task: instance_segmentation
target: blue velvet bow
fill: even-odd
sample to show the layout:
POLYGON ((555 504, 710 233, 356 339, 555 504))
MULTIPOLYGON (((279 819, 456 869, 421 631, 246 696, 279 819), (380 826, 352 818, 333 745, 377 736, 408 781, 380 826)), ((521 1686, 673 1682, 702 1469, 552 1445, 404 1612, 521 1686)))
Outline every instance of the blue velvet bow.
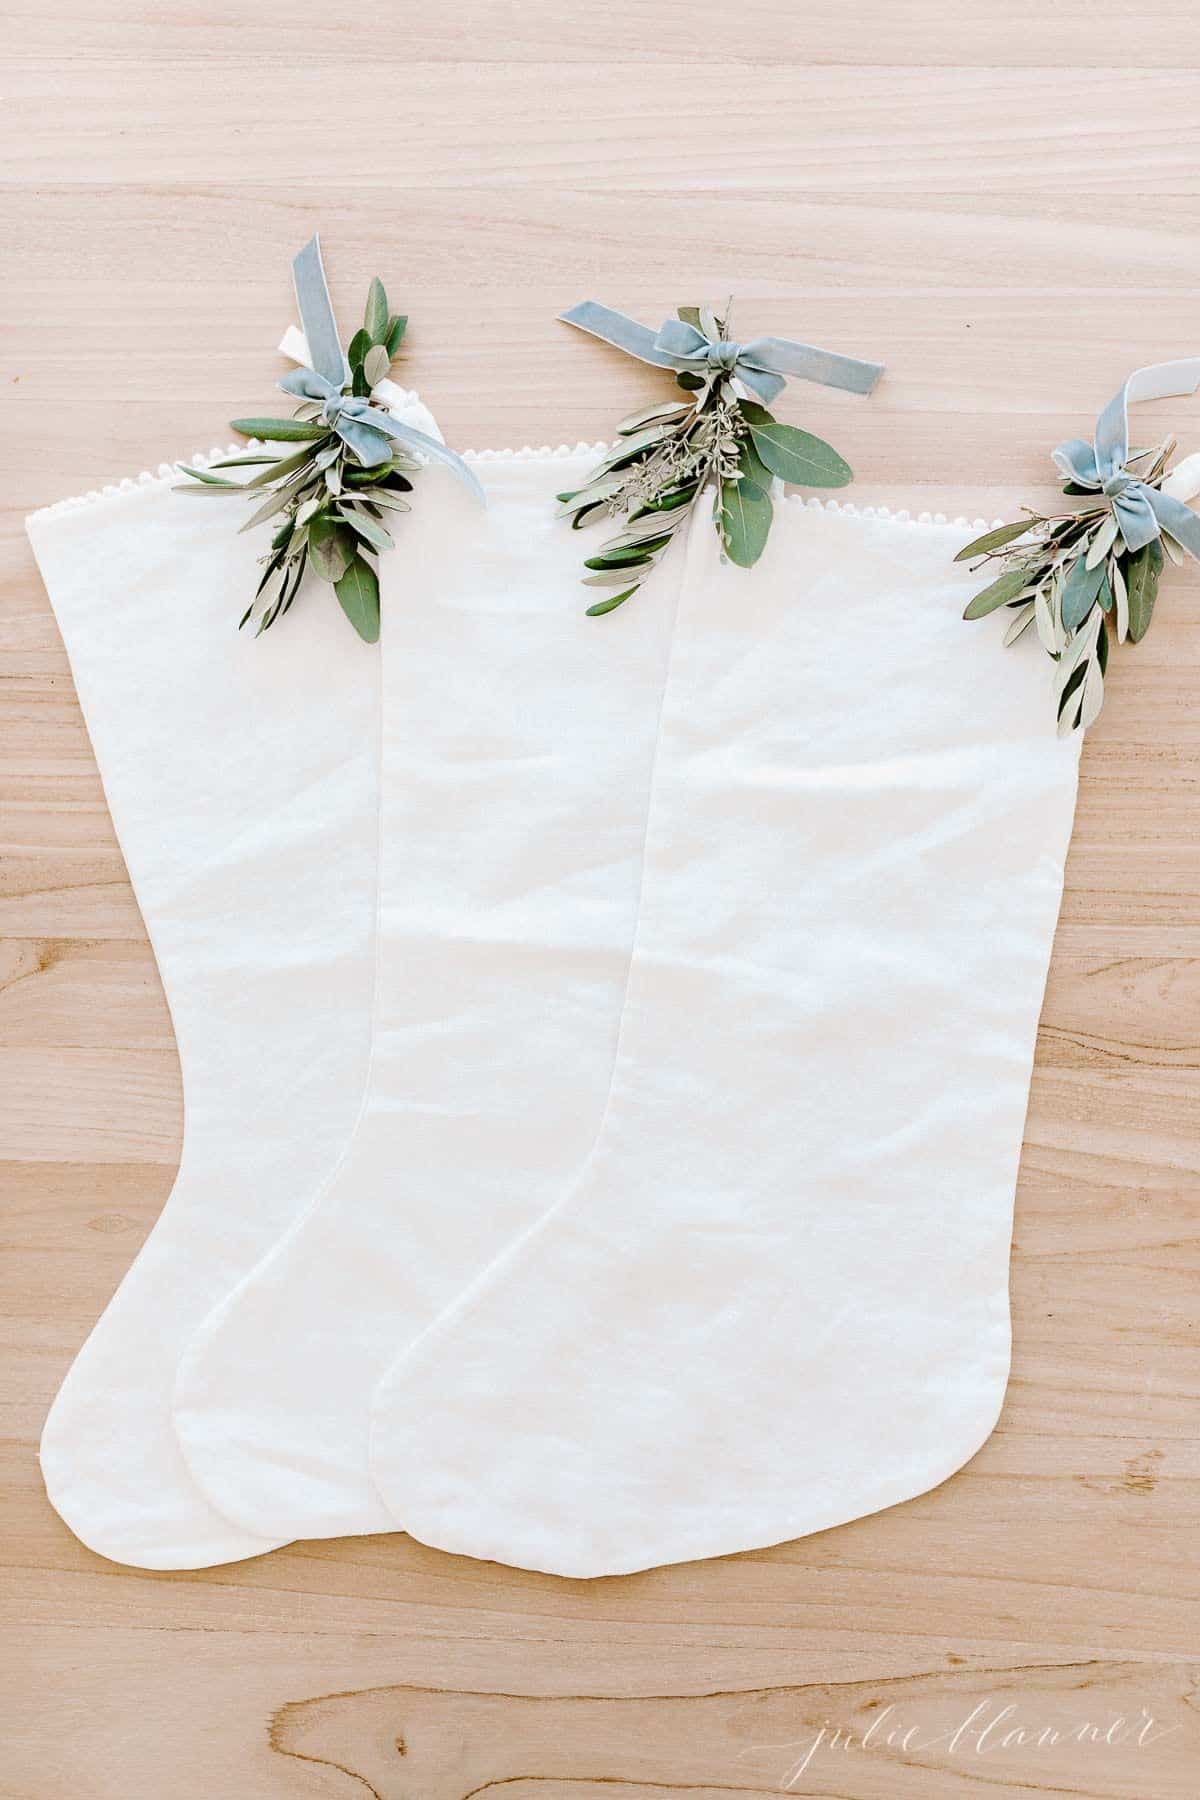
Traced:
POLYGON ((367 399, 344 392, 350 381, 350 370, 342 350, 322 262, 318 237, 314 235, 293 260, 293 278, 300 315, 312 367, 303 366, 283 377, 278 384, 284 392, 321 404, 321 419, 351 449, 360 463, 370 468, 390 460, 393 443, 444 463, 484 503, 487 499, 478 480, 461 458, 444 444, 413 427, 399 422, 367 399))
POLYGON ((559 315, 561 319, 648 363, 697 375, 707 382, 727 378, 741 397, 754 399, 767 407, 785 386, 789 375, 859 393, 869 393, 882 373, 882 366, 785 339, 764 336, 742 343, 713 336, 685 321, 669 318, 657 332, 595 301, 586 301, 559 315))
POLYGON ((1141 480, 1126 467, 1129 453, 1128 405, 1139 400, 1193 392, 1200 383, 1200 358, 1146 367, 1133 373, 1099 416, 1093 444, 1081 439, 1066 440, 1052 452, 1055 464, 1066 478, 1083 489, 1101 494, 1109 501, 1127 550, 1135 553, 1165 532, 1184 549, 1200 559, 1200 517, 1182 502, 1141 480))

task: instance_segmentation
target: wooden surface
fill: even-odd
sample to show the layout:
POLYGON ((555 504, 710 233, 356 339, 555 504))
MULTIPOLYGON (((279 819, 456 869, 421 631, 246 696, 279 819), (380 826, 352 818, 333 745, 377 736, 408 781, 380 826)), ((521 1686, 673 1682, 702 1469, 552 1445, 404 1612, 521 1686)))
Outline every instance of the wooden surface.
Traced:
MULTIPOLYGON (((591 293, 654 321, 677 302, 737 296, 740 331, 768 328, 888 361, 874 400, 792 388, 783 413, 833 437, 859 470, 859 499, 989 515, 1049 495, 1047 449, 1083 427, 1132 365, 1200 349, 1200 14, 1179 0, 1139 13, 1111 0, 738 5, 410 0, 395 8, 234 0, 9 0, 3 122, 3 585, 0 597, 0 1155, 4 1160, 4 1797, 78 1800, 353 1800, 702 1800, 790 1791, 846 1800, 957 1800, 1041 1795, 1192 1800, 1200 1783, 1196 1278, 1200 1172, 1200 579, 1172 572, 1150 640, 1115 657, 1108 706, 1086 749, 1079 814, 1039 1047, 1016 1216, 1014 1375, 999 1429, 971 1465, 940 1489, 893 1511, 769 1552, 584 1585, 449 1558, 399 1537, 298 1545, 241 1566, 159 1577, 111 1566, 77 1544, 43 1498, 34 1445, 53 1391, 169 1193, 181 1122, 177 1062, 155 968, 114 841, 56 630, 20 526, 25 510, 227 438, 226 419, 268 401, 292 251, 319 224, 336 295, 349 305, 377 267, 414 318, 402 378, 421 388, 457 445, 594 439, 656 387, 652 376, 556 327, 555 310, 591 293), (1060 1730, 1058 1745, 970 1737, 1009 1706, 1002 1729, 1060 1730), (1141 1729, 1143 1708, 1161 1737, 1101 1741, 1118 1715, 1141 1729), (797 1766, 823 1724, 857 1735, 797 1766)), ((1200 402, 1156 408, 1197 444, 1200 402)))

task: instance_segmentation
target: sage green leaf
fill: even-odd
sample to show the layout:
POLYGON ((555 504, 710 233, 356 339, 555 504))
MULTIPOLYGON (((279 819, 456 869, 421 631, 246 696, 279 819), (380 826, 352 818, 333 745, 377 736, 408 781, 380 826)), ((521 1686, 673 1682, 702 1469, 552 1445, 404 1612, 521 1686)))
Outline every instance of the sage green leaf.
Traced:
POLYGON ((757 561, 765 547, 772 521, 773 509, 769 493, 755 482, 743 478, 741 481, 722 483, 720 501, 720 531, 725 551, 730 560, 741 567, 750 567, 757 561))
POLYGON ((701 330, 701 309, 696 306, 679 306, 677 310, 677 316, 680 321, 690 324, 697 330, 701 330))
POLYGON ((329 513, 321 512, 310 520, 308 530, 308 549, 313 568, 322 579, 336 584, 348 570, 356 555, 353 535, 343 521, 329 513))
POLYGON ((383 344, 386 338, 389 324, 389 313, 386 292, 380 279, 376 276, 372 280, 368 294, 364 316, 364 328, 369 334, 373 344, 383 344))
POLYGON ((362 557, 355 555, 344 573, 334 584, 336 594, 344 612, 362 639, 369 643, 377 643, 380 632, 380 612, 378 579, 374 570, 362 557))
POLYGON ((405 333, 408 321, 405 315, 393 315, 389 320, 385 340, 385 345, 390 362, 396 356, 405 333))
POLYGON ((606 600, 594 604, 586 609, 585 617, 597 617, 609 613, 621 605, 637 591, 640 584, 635 585, 606 600))
POLYGON ((228 457, 212 463, 210 467, 215 470, 220 470, 237 467, 269 465, 273 464, 277 459, 268 452, 253 453, 242 456, 228 457))
POLYGON ((1131 642, 1138 643, 1145 635, 1151 622, 1162 568, 1164 564, 1163 552, 1157 539, 1125 559, 1124 570, 1128 602, 1128 637, 1131 642))
POLYGON ((352 371, 357 371, 362 366, 368 351, 372 346, 373 341, 368 330, 364 327, 356 331, 347 348, 347 355, 352 371))
POLYGON ((296 419, 281 419, 265 417, 250 417, 231 421, 231 428, 249 437, 283 442, 315 440, 329 436, 329 428, 324 424, 296 419))
POLYGON ((963 617, 968 620, 979 619, 1016 598, 1028 584, 1030 571, 1027 566, 1008 570, 971 600, 964 610, 963 617))
POLYGON ((955 563, 969 561, 1003 547, 1026 534, 1038 520, 1027 519, 1014 523, 1006 524, 988 531, 965 546, 954 558, 955 563))
POLYGON ((411 503, 400 494, 387 490, 375 489, 370 496, 370 506, 375 507, 381 507, 391 511, 408 512, 412 510, 411 503))
POLYGON ((385 527, 365 513, 352 508, 338 509, 338 514, 367 545, 377 551, 383 552, 394 548, 393 540, 385 527))
POLYGON ((370 387, 374 387, 387 376, 390 365, 390 359, 384 344, 374 344, 368 352, 363 363, 363 374, 370 387))
POLYGON ((1065 581, 1062 594, 1061 615, 1064 628, 1069 632, 1079 628, 1099 596, 1102 585, 1107 586, 1103 566, 1088 569, 1085 558, 1080 555, 1072 565, 1065 581))
POLYGON ((795 427, 774 421, 768 424, 751 425, 751 436, 756 453, 772 474, 789 483, 811 487, 841 487, 853 479, 852 467, 829 444, 812 434, 795 427))

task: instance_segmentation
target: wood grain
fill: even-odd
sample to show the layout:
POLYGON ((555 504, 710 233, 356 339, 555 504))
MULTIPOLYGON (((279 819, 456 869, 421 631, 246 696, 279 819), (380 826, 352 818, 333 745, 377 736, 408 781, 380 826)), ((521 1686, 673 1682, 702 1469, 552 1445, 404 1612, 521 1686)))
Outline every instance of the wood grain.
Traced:
MULTIPOLYGON (((581 1585, 446 1557, 400 1537, 296 1545, 234 1568, 162 1577, 110 1566, 75 1542, 44 1501, 33 1448, 52 1392, 168 1195, 181 1127, 179 1076, 165 1004, 114 838, 56 630, 20 528, 23 511, 226 439, 226 419, 268 400, 293 248, 320 223, 337 298, 350 302, 378 265, 414 318, 405 369, 460 445, 593 440, 648 393, 644 372, 556 327, 554 312, 589 292, 654 319, 679 300, 737 295, 739 327, 782 330, 887 360, 889 377, 870 404, 814 390, 787 403, 855 462, 861 500, 986 516, 1047 496, 1048 446, 1083 427, 1129 367, 1196 348, 1200 321, 1200 14, 1177 1, 1139 15, 1112 0, 813 4, 612 1, 605 8, 444 0, 379 11, 299 0, 283 11, 230 0, 8 0, 3 182, 5 474, 0 529, 0 1229, 6 1266, 3 1353, 5 1800, 187 1800, 374 1795, 380 1800, 698 1800, 789 1791, 850 1800, 965 1800, 966 1795, 1191 1800, 1200 1753, 1196 1266, 1200 1264, 1200 580, 1175 572, 1149 641, 1119 658, 1102 721, 1090 738, 1021 1166, 1013 1276, 1016 1364, 1001 1425, 977 1459, 941 1489, 882 1515, 769 1552, 581 1585), (822 1727, 851 1735, 797 1767, 822 1727)), ((1185 431, 1193 406, 1155 408, 1185 431)))

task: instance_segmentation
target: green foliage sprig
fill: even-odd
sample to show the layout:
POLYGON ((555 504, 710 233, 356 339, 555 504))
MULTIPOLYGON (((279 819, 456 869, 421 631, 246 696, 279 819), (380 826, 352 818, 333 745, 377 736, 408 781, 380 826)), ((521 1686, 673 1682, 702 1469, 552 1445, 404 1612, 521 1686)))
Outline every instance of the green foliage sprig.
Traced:
MULTIPOLYGON (((364 641, 376 643, 380 630, 379 582, 374 557, 394 544, 388 525, 409 508, 410 478, 421 464, 392 443, 385 461, 368 463, 327 423, 319 400, 304 400, 291 418, 247 417, 230 422, 241 435, 291 447, 278 453, 266 448, 216 462, 207 469, 177 465, 189 479, 179 490, 197 493, 264 493, 265 499, 240 528, 243 533, 274 517, 280 520, 262 562, 264 571, 253 599, 239 621, 239 629, 254 619, 258 636, 289 611, 309 569, 331 585, 347 618, 364 641), (244 481, 230 480, 218 471, 257 466, 261 472, 244 481)), ((375 277, 368 295, 363 324, 346 347, 350 378, 342 392, 365 402, 386 376, 403 340, 407 318, 390 313, 383 283, 375 277)), ((381 423, 387 420, 386 410, 378 408, 381 423)))
MULTIPOLYGON (((1032 624, 1044 648, 1058 665, 1055 692, 1060 736, 1091 725, 1102 708, 1110 638, 1138 643, 1150 627, 1165 555, 1182 564, 1185 554, 1166 531, 1133 553, 1126 546, 1113 508, 1106 498, 1079 511, 1044 516, 1030 511, 1025 519, 992 529, 965 546, 954 559, 1003 570, 965 607, 964 619, 977 620, 1004 606, 1014 614, 1004 636, 1005 645, 1014 644, 1032 624)), ((1139 477, 1148 487, 1161 488, 1175 444, 1172 440, 1156 449, 1134 453, 1127 461, 1146 465, 1139 477)), ((1066 495, 1081 495, 1090 492, 1068 479, 1062 483, 1066 495)))
MULTIPOLYGON (((712 488, 713 520, 726 558, 741 567, 752 567, 764 550, 773 521, 772 478, 810 487, 843 487, 853 478, 850 466, 831 446, 809 432, 778 422, 765 407, 738 395, 724 371, 706 378, 685 370, 675 377, 689 399, 656 403, 625 419, 617 428, 619 442, 591 472, 583 488, 558 495, 562 517, 570 517, 574 530, 602 516, 621 518, 622 528, 585 561, 587 585, 619 590, 587 608, 588 617, 610 613, 630 599, 668 548, 684 520, 690 518, 701 495, 712 488)), ((677 316, 713 340, 728 341, 728 322, 706 309, 680 307, 677 316)))

